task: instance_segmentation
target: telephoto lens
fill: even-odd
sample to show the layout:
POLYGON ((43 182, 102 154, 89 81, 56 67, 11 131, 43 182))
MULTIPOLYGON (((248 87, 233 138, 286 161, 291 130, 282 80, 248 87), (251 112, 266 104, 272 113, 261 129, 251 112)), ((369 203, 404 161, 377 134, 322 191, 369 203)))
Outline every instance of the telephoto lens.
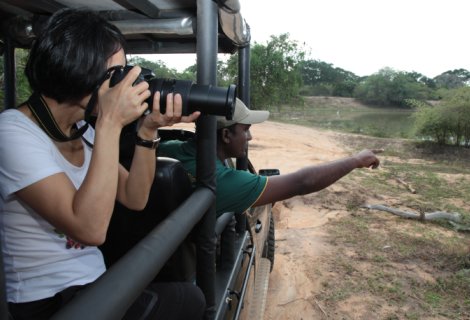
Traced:
MULTIPOLYGON (((166 111, 166 98, 169 93, 179 93, 182 97, 182 113, 184 117, 196 111, 210 115, 225 116, 227 120, 232 120, 236 99, 236 86, 232 84, 226 88, 209 85, 200 85, 188 80, 181 80, 162 78, 157 78, 151 70, 143 67, 141 73, 135 82, 134 85, 142 81, 148 82, 151 95, 146 101, 151 111, 153 107, 153 97, 156 92, 160 92, 160 112, 164 114, 166 111)), ((133 66, 127 65, 125 67, 116 69, 112 75, 110 81, 110 86, 113 86, 123 79, 133 66)))

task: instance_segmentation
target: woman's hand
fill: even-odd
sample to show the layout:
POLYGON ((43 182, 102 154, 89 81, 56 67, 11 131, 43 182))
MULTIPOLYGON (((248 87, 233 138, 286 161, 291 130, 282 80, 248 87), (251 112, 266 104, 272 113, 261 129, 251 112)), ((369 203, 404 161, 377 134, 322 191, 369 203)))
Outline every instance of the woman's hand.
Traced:
POLYGON ((103 84, 99 89, 97 109, 98 115, 98 121, 104 120, 108 120, 117 125, 121 128, 140 117, 148 107, 148 104, 144 101, 150 97, 150 92, 148 89, 148 83, 143 81, 134 86, 133 84, 141 72, 141 68, 135 65, 129 72, 119 83, 112 87, 109 87, 110 79, 105 80, 103 84))
MULTIPOLYGON (((139 135, 142 130, 147 132, 151 132, 155 133, 158 128, 166 126, 171 126, 177 123, 184 122, 186 123, 193 122, 199 117, 200 113, 199 111, 194 112, 187 116, 182 116, 182 98, 180 94, 168 93, 166 99, 166 110, 165 114, 160 113, 160 92, 155 92, 153 100, 153 108, 152 112, 145 116, 142 122, 139 131, 139 135)), ((155 134, 152 135, 155 137, 155 134)))
MULTIPOLYGON (((121 203, 130 208, 136 208, 136 210, 142 210, 147 203, 149 194, 155 175, 155 162, 156 150, 148 148, 136 147, 130 170, 128 174, 121 169, 117 197, 121 203)), ((166 114, 160 114, 160 93, 156 92, 153 98, 153 110, 139 121, 138 137, 147 140, 153 140, 158 138, 158 128, 165 126, 170 126, 179 122, 191 122, 197 119, 201 112, 196 112, 188 116, 182 116, 182 98, 180 94, 168 94, 166 98, 166 114)))

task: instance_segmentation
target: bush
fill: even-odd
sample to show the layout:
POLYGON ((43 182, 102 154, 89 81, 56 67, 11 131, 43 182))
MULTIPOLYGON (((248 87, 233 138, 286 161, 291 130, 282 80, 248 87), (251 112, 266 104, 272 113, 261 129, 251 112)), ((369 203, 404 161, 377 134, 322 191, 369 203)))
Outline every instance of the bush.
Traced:
POLYGON ((466 87, 457 89, 443 99, 442 102, 435 106, 430 106, 423 103, 419 103, 415 101, 407 101, 418 109, 415 115, 415 129, 417 134, 422 136, 426 139, 430 139, 440 144, 453 144, 457 146, 462 146, 470 147, 470 88, 466 87))

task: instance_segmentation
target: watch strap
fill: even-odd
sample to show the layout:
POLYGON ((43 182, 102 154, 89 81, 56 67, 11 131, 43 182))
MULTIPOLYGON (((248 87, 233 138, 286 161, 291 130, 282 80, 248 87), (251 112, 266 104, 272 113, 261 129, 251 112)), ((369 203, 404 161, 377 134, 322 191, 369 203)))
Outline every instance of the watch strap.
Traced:
POLYGON ((143 139, 137 134, 136 133, 135 140, 135 144, 139 146, 145 147, 151 149, 156 149, 161 139, 162 138, 158 137, 152 140, 147 140, 143 139))

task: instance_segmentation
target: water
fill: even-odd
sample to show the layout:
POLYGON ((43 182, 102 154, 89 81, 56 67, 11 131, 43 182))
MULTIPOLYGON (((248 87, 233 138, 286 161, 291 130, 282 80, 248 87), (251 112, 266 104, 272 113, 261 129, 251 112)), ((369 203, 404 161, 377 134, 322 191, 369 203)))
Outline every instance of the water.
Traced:
POLYGON ((283 110, 279 113, 272 113, 271 119, 285 122, 294 123, 315 127, 319 127, 339 131, 357 133, 379 137, 404 138, 414 138, 414 132, 413 128, 414 122, 412 115, 414 111, 394 108, 369 108, 365 107, 359 108, 348 108, 323 107, 319 108, 310 108, 302 110, 283 110))

